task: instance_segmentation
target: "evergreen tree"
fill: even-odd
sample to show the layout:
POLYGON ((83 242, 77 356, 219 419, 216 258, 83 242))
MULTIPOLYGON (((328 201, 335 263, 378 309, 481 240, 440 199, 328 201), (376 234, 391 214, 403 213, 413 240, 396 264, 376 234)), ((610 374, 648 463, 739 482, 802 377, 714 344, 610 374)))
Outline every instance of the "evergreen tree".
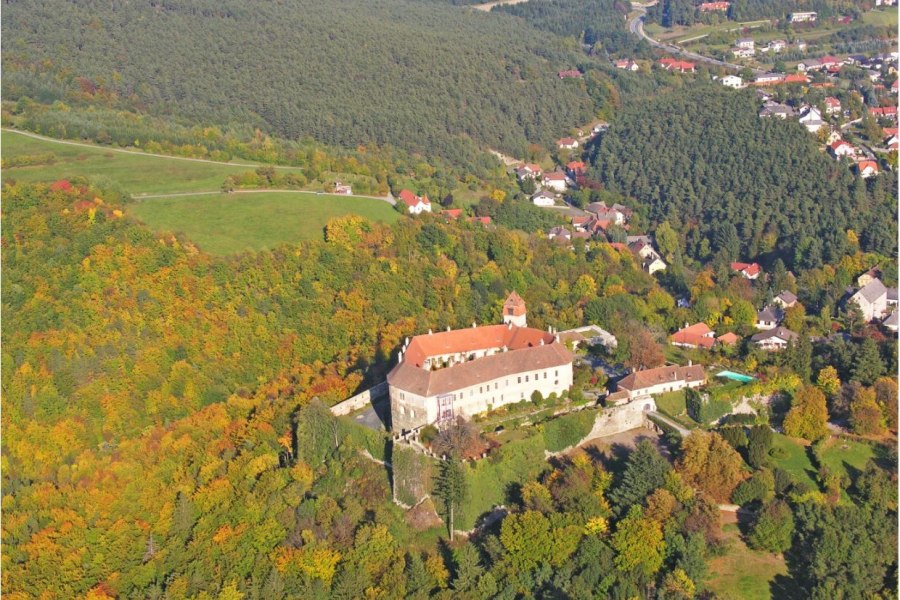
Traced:
POLYGON ((629 455, 621 480, 611 491, 609 495, 611 500, 619 512, 623 512, 633 505, 641 504, 650 492, 664 485, 666 480, 666 475, 671 469, 669 464, 649 441, 641 440, 636 446, 635 450, 629 455))
POLYGON ((865 385, 872 385, 878 377, 884 373, 884 366, 876 342, 871 338, 866 337, 860 346, 856 354, 852 373, 854 379, 865 385))

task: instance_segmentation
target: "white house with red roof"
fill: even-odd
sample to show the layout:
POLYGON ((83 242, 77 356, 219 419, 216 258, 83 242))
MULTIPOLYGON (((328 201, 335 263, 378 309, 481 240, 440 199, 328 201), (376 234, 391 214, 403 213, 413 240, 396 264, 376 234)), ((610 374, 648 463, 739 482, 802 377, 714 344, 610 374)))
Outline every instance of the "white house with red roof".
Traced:
POLYGON ((886 118, 896 120, 897 118, 897 106, 886 106, 884 107, 875 107, 869 109, 870 114, 878 118, 886 118))
POLYGON ((856 170, 859 175, 864 178, 872 177, 878 175, 879 171, 878 164, 875 160, 862 160, 856 164, 856 170))
POLYGON ((739 273, 748 280, 756 280, 762 272, 760 265, 757 263, 751 263, 733 262, 731 265, 731 270, 739 273))
POLYGON ((578 148, 579 144, 578 140, 570 137, 565 137, 558 140, 557 145, 559 149, 565 149, 569 150, 573 149, 578 148))
POLYGON ((687 325, 673 334, 670 339, 672 345, 688 348, 698 348, 711 349, 715 344, 715 332, 710 329, 705 323, 700 322, 693 325, 687 325))
POLYGON ((630 71, 638 71, 640 67, 634 60, 630 59, 623 59, 615 61, 616 68, 622 69, 630 71))
POLYGON ((402 203, 406 205, 409 214, 420 214, 423 212, 432 212, 431 202, 426 195, 422 196, 418 196, 408 189, 402 189, 399 195, 399 198, 402 203))
POLYGON ((825 106, 825 111, 827 115, 832 115, 839 114, 841 110, 841 103, 839 99, 834 97, 829 96, 825 98, 824 102, 825 106))
POLYGON ((559 193, 564 192, 567 188, 567 179, 565 173, 554 171, 555 172, 544 173, 541 182, 547 188, 559 193))
POLYGON ((839 159, 843 157, 847 157, 851 158, 855 157, 857 152, 856 148, 844 140, 837 140, 831 143, 828 148, 829 152, 835 159, 839 159))

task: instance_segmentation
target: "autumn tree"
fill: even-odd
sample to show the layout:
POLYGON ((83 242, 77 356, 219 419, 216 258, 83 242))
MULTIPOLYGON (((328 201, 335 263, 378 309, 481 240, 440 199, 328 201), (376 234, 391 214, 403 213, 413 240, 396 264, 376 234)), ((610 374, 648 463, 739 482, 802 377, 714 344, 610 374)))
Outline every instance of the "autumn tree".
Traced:
POLYGON ((529 571, 542 562, 550 559, 553 545, 550 533, 550 521, 542 514, 536 511, 508 514, 504 519, 501 527, 500 540, 511 563, 518 569, 522 571, 529 571))
POLYGON ((898 384, 896 378, 886 377, 881 377, 875 381, 874 388, 876 396, 876 400, 881 408, 888 428, 893 431, 896 431, 898 427, 898 384))
POLYGON ((629 352, 625 364, 637 370, 657 367, 662 365, 665 359, 661 345, 657 342, 652 333, 647 329, 643 327, 637 327, 629 341, 629 352))
POLYGON ((801 333, 805 330, 806 308, 799 302, 785 309, 784 314, 783 325, 794 332, 801 333))
POLYGON ((884 433, 885 429, 884 415, 876 400, 876 392, 874 388, 859 388, 857 393, 850 406, 850 421, 853 432, 859 435, 880 435, 884 433))
POLYGON ((836 369, 832 365, 827 365, 819 371, 816 381, 816 385, 823 391, 827 398, 831 398, 840 390, 841 382, 836 369))
POLYGON ((783 426, 785 434, 789 436, 802 438, 813 441, 826 436, 828 431, 827 426, 828 415, 825 397, 819 388, 812 386, 805 386, 796 392, 792 401, 792 406, 784 420, 783 426))
POLYGON ((676 463, 676 469, 688 483, 708 493, 719 502, 728 502, 736 486, 745 478, 744 469, 744 462, 739 453, 718 434, 696 431, 682 441, 681 455, 676 463))

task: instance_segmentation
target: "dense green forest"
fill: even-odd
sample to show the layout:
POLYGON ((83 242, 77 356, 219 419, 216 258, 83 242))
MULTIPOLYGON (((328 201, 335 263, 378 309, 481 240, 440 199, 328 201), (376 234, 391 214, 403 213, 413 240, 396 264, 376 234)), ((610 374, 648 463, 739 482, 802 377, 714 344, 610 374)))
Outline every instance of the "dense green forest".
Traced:
POLYGON ((189 117, 196 122, 250 125, 289 139, 311 137, 320 142, 352 148, 361 144, 392 145, 407 150, 473 163, 477 148, 490 147, 521 155, 529 142, 549 144, 570 128, 588 121, 594 113, 588 96, 578 81, 559 81, 557 71, 574 67, 578 53, 565 47, 557 38, 508 17, 478 13, 441 4, 396 0, 298 0, 247 4, 237 1, 105 3, 87 0, 67 2, 8 3, 3 15, 4 99, 31 96, 47 103, 70 87, 83 87, 127 99, 151 112, 189 117))
POLYGON ((629 3, 616 0, 587 1, 582 0, 543 0, 516 4, 500 5, 493 8, 493 12, 503 12, 521 17, 538 29, 550 31, 558 35, 574 37, 597 51, 604 50, 611 53, 645 56, 649 55, 650 47, 644 40, 630 33, 625 18, 630 9, 629 3))
POLYGON ((795 122, 758 118, 758 102, 752 92, 734 93, 716 87, 702 86, 651 98, 627 107, 591 152, 594 176, 614 190, 646 202, 651 222, 667 221, 682 234, 680 242, 689 255, 704 261, 717 255, 725 261, 747 258, 782 259, 788 266, 804 269, 835 261, 848 251, 847 230, 853 229, 859 236, 863 250, 889 255, 895 253, 897 230, 895 178, 881 177, 866 181, 852 175, 847 166, 821 153, 814 138, 795 122))

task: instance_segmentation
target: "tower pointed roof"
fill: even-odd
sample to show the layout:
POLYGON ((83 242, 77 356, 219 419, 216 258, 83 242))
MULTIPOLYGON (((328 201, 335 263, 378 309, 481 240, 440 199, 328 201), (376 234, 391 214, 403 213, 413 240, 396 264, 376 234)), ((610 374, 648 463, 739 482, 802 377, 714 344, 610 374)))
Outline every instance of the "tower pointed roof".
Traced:
POLYGON ((504 307, 525 307, 525 301, 519 296, 514 289, 508 296, 504 303, 504 307))

